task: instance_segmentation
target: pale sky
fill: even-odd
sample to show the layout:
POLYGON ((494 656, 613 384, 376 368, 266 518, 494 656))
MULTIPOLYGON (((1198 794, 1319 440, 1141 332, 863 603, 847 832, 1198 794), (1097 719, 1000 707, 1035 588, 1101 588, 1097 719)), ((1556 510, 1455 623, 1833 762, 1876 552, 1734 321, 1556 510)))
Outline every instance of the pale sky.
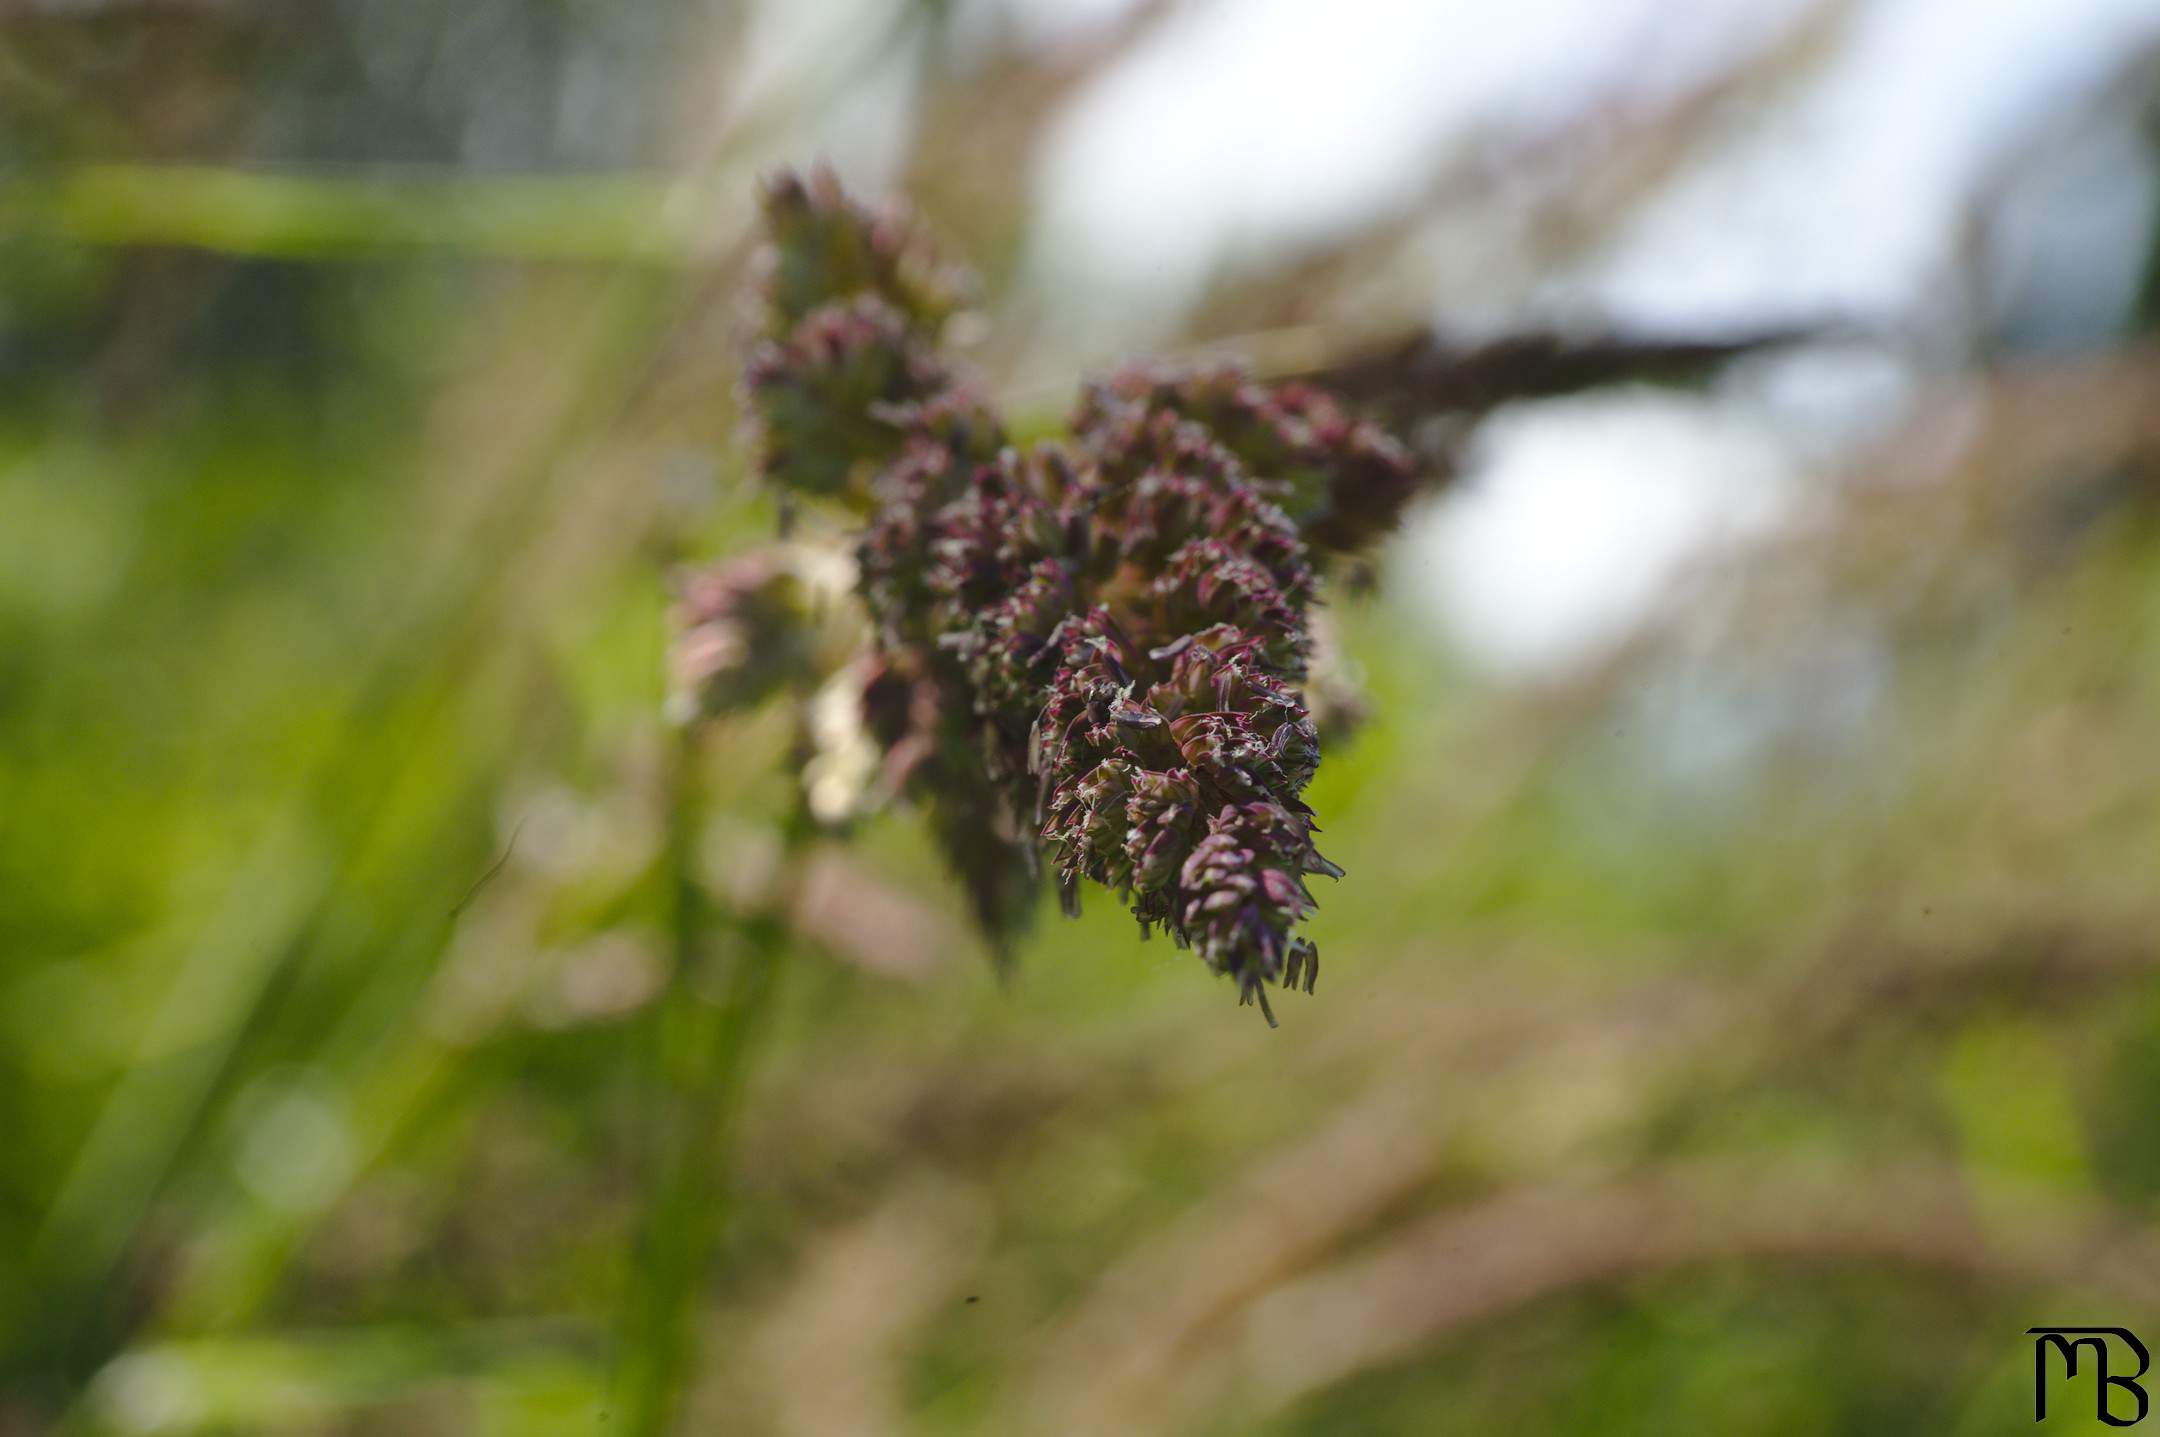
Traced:
MULTIPOLYGON (((1735 48, 1765 43, 1796 17, 1798 0, 1424 0, 1220 0, 1195 6, 1077 99, 1049 142, 1039 173, 1036 279, 1083 344, 1130 345, 1169 328, 1198 281, 1221 259, 1320 241, 1388 204, 1479 134, 1532 134, 1568 106, 1684 88, 1735 48)), ((1860 0, 1840 50, 1792 96, 1725 133, 1708 156, 1653 199, 1608 248, 1553 280, 1540 310, 1676 331, 1747 327, 1768 318, 1842 316, 1940 343, 1966 201, 2010 146, 2160 33, 2160 0, 1860 0)), ((1833 435, 1877 432, 1910 385, 1895 365, 1864 355, 1803 361, 1724 401, 1622 394, 1506 415, 1481 437, 1478 481, 1421 526, 1403 555, 1408 578, 1459 645, 1503 668, 1551 672, 1624 632, 1689 564, 1776 521, 1833 435)), ((2061 196, 2023 252, 2120 274, 2079 274, 2102 313, 2131 279, 2118 240, 2141 232, 2154 198, 2107 171, 2111 193, 2061 196)))
MULTIPOLYGON (((1856 0, 1828 61, 1768 107, 1734 121, 1606 243, 1566 269, 1508 267, 1506 255, 1449 252, 1430 286, 1437 324, 1456 331, 1555 318, 1663 331, 1712 332, 1783 318, 1856 320, 1899 336, 1902 349, 1798 356, 1706 398, 1622 393, 1503 416, 1480 437, 1475 481, 1421 522, 1400 552, 1405 580, 1456 644, 1506 671, 1557 672, 1627 630, 1688 566, 1775 523, 1847 446, 1893 422, 1918 366, 1955 362, 1976 309, 1959 267, 1969 200, 2032 133, 2160 33, 2160 0, 1856 0)), ((1808 0, 1188 0, 1145 44, 1082 91, 1052 128, 1038 164, 1029 282, 1050 331, 1088 363, 1144 351, 1174 330, 1210 269, 1226 260, 1293 251, 1350 230, 1492 138, 1529 140, 1600 104, 1633 111, 1718 73, 1728 56, 1772 44, 1806 11, 1808 0)), ((2137 277, 2128 246, 2150 224, 2154 186, 2124 185, 2122 158, 2090 145, 2037 163, 1998 247, 2013 270, 2041 272, 2037 323, 2094 324, 2118 307, 2137 277)), ((775 142, 820 147, 861 183, 880 185, 902 153, 914 67, 897 62, 812 135, 775 142)), ((772 0, 751 46, 752 93, 842 55, 872 9, 850 0, 772 0)), ((1054 44, 1116 18, 1133 0, 961 0, 962 35, 1001 19, 1036 44, 1054 44)))

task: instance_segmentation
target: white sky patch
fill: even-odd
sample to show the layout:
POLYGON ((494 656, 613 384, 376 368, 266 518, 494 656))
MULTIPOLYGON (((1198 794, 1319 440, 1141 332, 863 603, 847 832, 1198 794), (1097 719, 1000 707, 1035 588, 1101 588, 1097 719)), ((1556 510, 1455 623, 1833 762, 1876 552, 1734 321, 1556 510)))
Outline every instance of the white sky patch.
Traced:
POLYGON ((1105 314, 1120 326, 1171 321, 1209 267, 1225 257, 1272 245, 1321 239, 1398 200, 1474 129, 1539 126, 1603 94, 1667 92, 1704 73, 1797 8, 1795 0, 1466 0, 1217 0, 1166 24, 1161 35, 1082 93, 1050 137, 1041 166, 1038 277, 1076 316, 1105 314))
MULTIPOLYGON (((1039 169, 1038 283, 1080 323, 1132 331, 1171 324, 1211 266, 1242 254, 1322 239, 1401 199, 1456 148, 1482 134, 1532 134, 1609 95, 1636 105, 1715 73, 1736 55, 1784 31, 1803 0, 1425 0, 1213 0, 1172 18, 1149 43, 1082 92, 1049 136, 1039 169)), ((1863 0, 1839 51, 1799 96, 1741 129, 1651 206, 1598 272, 1561 284, 1595 306, 1649 322, 1726 322, 1799 312, 1875 313, 1912 306, 1944 264, 1953 221, 1979 170, 2067 92, 2090 84, 2160 31, 2159 0, 1863 0)), ((1074 12, 1048 0, 999 0, 1002 11, 1038 26, 1087 28, 1131 0, 1084 0, 1074 12)))
POLYGON ((2045 118, 2063 96, 2097 83, 2160 31, 2160 0, 1881 0, 1862 8, 1849 37, 1820 78, 1792 104, 1764 114, 1650 205, 1589 285, 1598 307, 1641 326, 1712 327, 1785 316, 1908 317, 1941 294, 1965 203, 1988 164, 2045 118))
POLYGON ((1557 672, 1624 636, 1691 566, 1712 551, 1769 530, 1789 509, 1794 487, 1791 463, 1774 430, 1693 398, 1648 392, 1620 392, 1502 412, 1481 431, 1463 490, 1428 513, 1406 542, 1396 575, 1435 602, 1452 636, 1473 656, 1505 669, 1557 672))

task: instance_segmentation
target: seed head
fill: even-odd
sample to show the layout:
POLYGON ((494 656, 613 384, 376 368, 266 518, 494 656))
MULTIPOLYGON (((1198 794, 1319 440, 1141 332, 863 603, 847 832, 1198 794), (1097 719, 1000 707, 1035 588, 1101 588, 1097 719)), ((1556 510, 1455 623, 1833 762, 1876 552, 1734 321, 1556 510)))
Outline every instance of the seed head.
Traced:
POLYGON ((963 286, 903 215, 858 207, 824 173, 773 180, 764 197, 769 235, 759 323, 744 382, 765 479, 789 492, 837 502, 863 516, 856 556, 873 638, 863 724, 883 750, 888 780, 918 799, 991 940, 1002 948, 1026 917, 1044 858, 1070 911, 1087 881, 1114 890, 1148 933, 1160 927, 1266 1008, 1265 985, 1312 987, 1318 952, 1299 928, 1315 907, 1306 876, 1341 873, 1314 849, 1312 813, 1300 797, 1320 762, 1319 734, 1301 691, 1313 650, 1314 557, 1362 549, 1394 524, 1415 483, 1407 451, 1315 389, 1265 386, 1234 370, 1130 371, 1085 391, 1069 443, 1011 449, 993 412, 937 349, 938 330, 963 286))

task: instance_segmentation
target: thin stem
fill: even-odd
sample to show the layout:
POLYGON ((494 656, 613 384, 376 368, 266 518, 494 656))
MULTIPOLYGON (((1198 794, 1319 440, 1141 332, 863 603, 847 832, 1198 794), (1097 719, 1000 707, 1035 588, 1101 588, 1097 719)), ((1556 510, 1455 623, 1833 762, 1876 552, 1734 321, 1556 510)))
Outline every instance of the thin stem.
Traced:
MULTIPOLYGON (((703 809, 697 779, 698 727, 685 727, 675 747, 667 841, 674 976, 655 1014, 654 1137, 647 1201, 621 1325, 622 1340, 612 1405, 628 1437, 660 1437, 671 1428, 696 1365, 697 1301, 731 1212, 731 1134, 754 1040, 768 1014, 788 934, 780 911, 719 921, 696 873, 697 836, 703 809), (716 997, 712 978, 722 978, 716 997)), ((792 821, 785 836, 789 854, 799 849, 806 828, 792 821)))

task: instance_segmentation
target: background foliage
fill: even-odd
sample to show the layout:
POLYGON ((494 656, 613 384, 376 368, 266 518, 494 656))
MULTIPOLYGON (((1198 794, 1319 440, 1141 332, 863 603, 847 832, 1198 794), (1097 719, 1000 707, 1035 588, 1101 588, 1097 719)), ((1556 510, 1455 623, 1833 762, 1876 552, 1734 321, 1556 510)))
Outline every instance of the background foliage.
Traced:
MULTIPOLYGON (((780 10, 511 0, 446 7, 100 2, 0 12, 0 1433, 701 1431, 705 1432, 2008 1432, 2028 1426, 2032 1323, 2149 1324, 2160 1309, 2160 889, 2160 572, 2156 229, 2142 238, 2143 296, 2062 341, 2045 290, 2009 311, 1972 299, 1947 347, 1859 324, 1814 343, 1893 355, 1911 381, 1872 440, 1814 457, 1792 522, 1693 575, 1672 601, 1595 659, 1529 680, 1483 667, 1425 623, 1422 580, 1440 552, 1413 534, 1329 613, 1370 695, 1370 718, 1308 793, 1348 878, 1322 895, 1326 980, 1271 1033, 1168 944, 1139 945, 1113 903, 1040 928, 1001 987, 908 813, 879 814, 843 844, 797 838, 784 715, 761 711, 686 751, 663 716, 668 575, 771 534, 778 516, 744 480, 730 392, 753 176, 825 148, 918 204, 987 277, 977 359, 1021 421, 1049 419, 1088 365, 1027 280, 1035 156, 1059 107, 1186 8, 1145 3, 1047 42, 979 5, 854 6, 790 49, 780 10), (905 124, 861 119, 899 68, 905 124)), ((1378 352, 1480 276, 1558 272, 1685 172, 1715 134, 1825 64, 1865 6, 1822 5, 1677 98, 1568 116, 1486 182, 1405 172, 1400 205, 1292 252, 1262 251, 1212 272, 1173 343, 1224 340, 1280 371, 1378 352)), ((1470 371, 1398 359, 1363 387, 1477 483, 1470 371)), ((2043 136, 2153 94, 2141 53, 2033 126, 2043 136)), ((1713 405, 1745 389, 1751 361, 1683 376, 1713 405)), ((1638 394, 1625 347, 1591 375, 1638 394)))

